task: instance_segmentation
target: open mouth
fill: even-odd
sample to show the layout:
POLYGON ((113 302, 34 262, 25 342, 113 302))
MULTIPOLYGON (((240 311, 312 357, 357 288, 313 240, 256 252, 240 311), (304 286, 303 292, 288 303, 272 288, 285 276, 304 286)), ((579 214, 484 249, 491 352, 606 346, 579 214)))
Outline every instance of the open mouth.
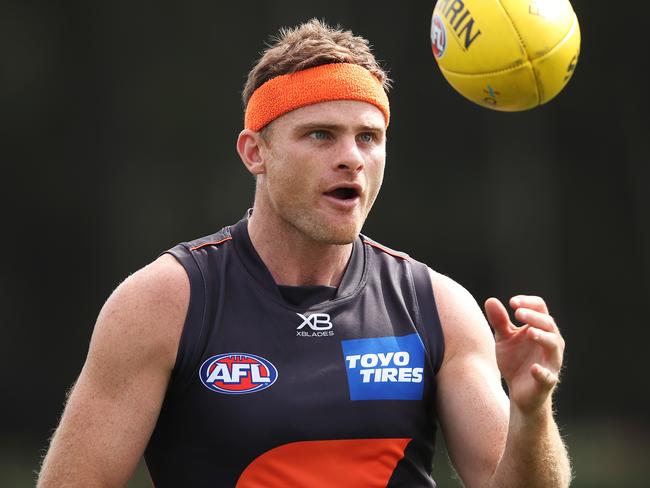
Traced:
POLYGON ((350 200, 355 198, 359 196, 359 192, 355 188, 345 187, 340 187, 326 193, 327 195, 340 200, 350 200))

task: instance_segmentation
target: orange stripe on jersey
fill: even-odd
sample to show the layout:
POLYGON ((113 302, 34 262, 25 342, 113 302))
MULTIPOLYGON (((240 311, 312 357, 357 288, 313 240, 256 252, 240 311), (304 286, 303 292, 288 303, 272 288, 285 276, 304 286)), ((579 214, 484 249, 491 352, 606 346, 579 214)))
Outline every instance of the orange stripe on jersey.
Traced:
POLYGON ((377 243, 373 241, 365 240, 364 239, 363 243, 378 249, 392 256, 406 260, 411 259, 407 254, 392 250, 377 243))
POLYGON ((190 248, 191 252, 202 248, 207 246, 218 245, 226 241, 231 240, 232 240, 232 237, 227 237, 218 241, 207 242, 194 247, 190 248))
POLYGON ((277 447, 259 456, 244 470, 237 483, 235 488, 283 488, 290 487, 313 488, 385 488, 399 462, 404 456, 404 451, 411 439, 389 439, 328 440, 295 442, 277 447))

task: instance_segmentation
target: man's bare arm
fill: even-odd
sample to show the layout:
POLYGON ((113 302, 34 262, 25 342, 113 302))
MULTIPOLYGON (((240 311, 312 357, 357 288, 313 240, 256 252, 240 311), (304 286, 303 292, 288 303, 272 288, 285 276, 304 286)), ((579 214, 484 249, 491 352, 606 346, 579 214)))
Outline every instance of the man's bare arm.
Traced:
POLYGON ((59 425, 53 437, 39 477, 38 487, 119 487, 127 483, 141 457, 156 422, 175 360, 179 340, 189 301, 189 281, 182 267, 170 255, 164 255, 153 263, 131 276, 120 285, 107 301, 99 315, 83 369, 70 395, 59 425))
MULTIPOLYGON (((525 355, 537 356, 539 339, 533 338, 534 326, 530 337, 519 337, 521 343, 509 342, 507 351, 500 345, 498 362, 494 338, 480 309, 469 293, 450 279, 432 272, 432 279, 446 342, 445 358, 438 376, 438 407, 441 426, 453 464, 467 487, 527 487, 566 487, 570 480, 570 468, 566 451, 553 418, 551 394, 552 386, 547 385, 538 390, 530 371, 525 355), (521 371, 505 371, 512 396, 509 401, 501 385, 502 373, 496 363, 503 369, 519 364, 521 371), (512 397, 514 386, 516 398, 512 397)), ((500 321, 498 326, 505 331, 507 314, 493 302, 487 306, 491 322, 500 321)), ((563 341, 559 353, 558 371, 561 364, 563 341)))
POLYGON ((510 396, 510 416, 508 437, 501 461, 490 483, 491 487, 525 486, 534 487, 568 487, 571 480, 571 469, 568 455, 553 416, 552 394, 558 382, 563 360, 564 341, 542 298, 521 295, 511 298, 510 305, 515 311, 516 318, 525 325, 518 327, 512 323, 504 306, 494 298, 488 300, 485 305, 488 320, 495 331, 497 364, 509 388, 510 396))

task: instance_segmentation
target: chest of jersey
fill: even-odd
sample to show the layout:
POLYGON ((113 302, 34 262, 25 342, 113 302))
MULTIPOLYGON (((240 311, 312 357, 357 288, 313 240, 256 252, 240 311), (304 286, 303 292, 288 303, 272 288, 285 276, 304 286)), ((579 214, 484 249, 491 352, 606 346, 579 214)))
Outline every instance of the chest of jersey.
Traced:
MULTIPOLYGON (((388 486, 398 463, 406 458, 409 450, 431 460, 435 427, 433 372, 427 350, 415 325, 417 318, 408 284, 398 279, 382 280, 382 269, 367 268, 354 293, 308 307, 293 307, 259 283, 238 260, 217 258, 206 265, 219 267, 219 276, 207 281, 201 324, 187 324, 179 353, 179 361, 150 446, 148 464, 155 465, 163 484, 180 474, 187 485, 202 486, 208 460, 213 459, 207 471, 217 477, 219 486, 268 486, 356 486, 388 486), (378 463, 373 472, 382 479, 353 482, 355 469, 367 478, 368 462, 378 463), (324 485, 304 484, 307 472, 323 481, 324 485), (335 465, 347 473, 344 480, 331 479, 335 465), (181 462, 171 471, 172 451, 181 462), (272 478, 282 472, 283 483, 273 485, 272 478), (313 466, 296 471, 296 459, 304 467, 313 466), (168 446, 165 456, 157 446, 168 446), (291 485, 290 476, 298 476, 291 485)), ((429 480, 413 486, 433 486, 429 480)))
MULTIPOLYGON (((431 391, 431 374, 426 368, 425 349, 406 308, 389 311, 378 307, 362 293, 354 298, 298 311, 271 300, 261 300, 253 288, 224 291, 224 304, 208 329, 205 350, 187 393, 194 409, 197 403, 208 415, 194 419, 209 428, 213 420, 209 412, 219 411, 219 420, 230 428, 235 425, 250 431, 247 436, 267 436, 272 440, 284 437, 297 439, 370 437, 389 434, 387 424, 404 435, 418 418, 428 400, 426 393, 431 391), (376 418, 378 404, 390 402, 390 419, 376 418), (392 420, 399 415, 401 430, 392 420)), ((255 439, 255 445, 266 439, 255 439)))

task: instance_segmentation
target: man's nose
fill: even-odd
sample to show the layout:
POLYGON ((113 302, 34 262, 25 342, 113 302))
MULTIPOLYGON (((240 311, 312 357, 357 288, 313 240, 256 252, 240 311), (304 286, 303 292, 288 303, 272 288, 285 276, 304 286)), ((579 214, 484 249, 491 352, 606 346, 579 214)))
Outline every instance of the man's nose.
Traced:
POLYGON ((353 172, 358 172, 363 168, 365 160, 364 161, 364 156, 355 136, 347 136, 340 139, 340 146, 335 161, 337 169, 342 170, 347 170, 353 172))

